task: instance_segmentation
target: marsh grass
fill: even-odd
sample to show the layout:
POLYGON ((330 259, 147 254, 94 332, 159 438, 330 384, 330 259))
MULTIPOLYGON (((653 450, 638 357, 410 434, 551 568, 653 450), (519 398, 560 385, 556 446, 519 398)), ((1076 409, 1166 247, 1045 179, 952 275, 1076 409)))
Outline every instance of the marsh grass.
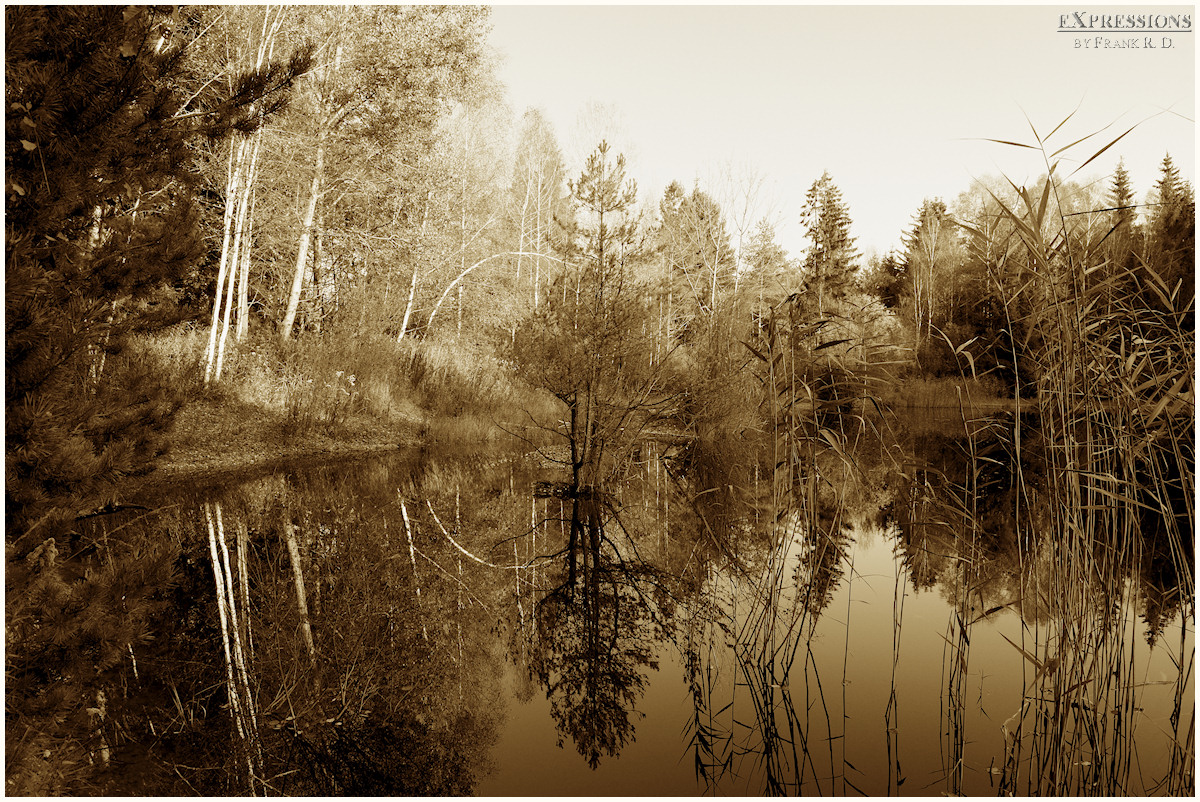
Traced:
POLYGON ((845 492, 847 474, 861 470, 853 458, 853 439, 874 424, 878 401, 870 396, 872 350, 833 335, 827 321, 805 322, 785 301, 766 318, 758 337, 747 345, 761 403, 758 412, 763 428, 758 445, 761 482, 755 481, 750 500, 756 540, 766 539, 753 562, 734 550, 722 550, 729 564, 708 578, 717 600, 701 630, 689 635, 688 664, 695 714, 689 728, 697 773, 712 788, 726 774, 759 780, 768 794, 841 794, 861 792, 855 783, 859 775, 846 754, 850 594, 848 591, 841 677, 822 676, 812 642, 813 633, 839 587, 853 583, 845 492), (729 648, 733 677, 720 678, 701 673, 700 643, 712 653, 714 642, 729 648))
MULTIPOLYGON (((993 264, 990 271, 1010 315, 1008 335, 1015 342, 1018 328, 1042 333, 1029 355, 1037 397, 1025 403, 1035 411, 1047 472, 1038 487, 1021 471, 1023 443, 1019 413, 1009 436, 1017 491, 1012 497, 1027 599, 1040 601, 1047 615, 1023 624, 1022 643, 1012 643, 1025 662, 1025 691, 1020 710, 1005 724, 1007 747, 1000 784, 1001 793, 1054 794, 1122 794, 1143 792, 1135 763, 1135 731, 1140 719, 1135 622, 1139 584, 1129 578, 1142 559, 1148 519, 1167 541, 1184 600, 1181 618, 1193 617, 1194 348, 1187 324, 1192 307, 1178 285, 1170 288, 1146 262, 1120 272, 1108 265, 1100 237, 1089 239, 1078 232, 1062 209, 1055 157, 1079 143, 1054 150, 1034 128, 1031 149, 1043 155, 1047 175, 1034 190, 1013 185, 1018 202, 1010 204, 993 195, 1002 217, 1014 227, 1019 244, 993 264)), ((1194 791, 1194 778, 1175 768, 1164 782, 1174 790, 1194 791)), ((1181 685, 1192 658, 1180 654, 1181 685)), ((1086 165, 1118 141, 1119 137, 1082 162, 1086 165)))
MULTIPOLYGON (((913 534, 952 553, 952 608, 943 636, 940 782, 949 795, 971 792, 970 774, 984 770, 1001 794, 1108 795, 1194 792, 1193 648, 1188 633, 1194 618, 1194 355, 1191 299, 1144 262, 1120 271, 1109 264, 1103 236, 1090 238, 1062 210, 1055 152, 1035 130, 1033 149, 1045 155, 1047 177, 1031 189, 1013 185, 1015 204, 992 196, 1014 234, 988 266, 1008 320, 1004 336, 1025 349, 1017 382, 1033 394, 1002 401, 999 382, 976 375, 968 347, 953 349, 964 378, 897 382, 870 362, 839 359, 846 340, 832 339, 823 321, 803 322, 783 308, 775 309, 750 347, 761 391, 765 482, 754 494, 756 528, 767 541, 762 559, 750 565, 732 555, 719 610, 694 642, 728 641, 736 676, 719 681, 702 674, 698 648, 688 659, 696 713, 690 729, 698 774, 711 786, 728 773, 759 776, 767 793, 851 793, 856 775, 845 753, 845 684, 840 732, 829 678, 818 673, 810 637, 836 586, 853 586, 837 473, 859 471, 852 446, 855 433, 887 423, 869 410, 951 408, 958 414, 965 473, 949 477, 926 465, 902 468, 913 491, 905 518, 913 534), (971 644, 984 620, 1010 607, 1022 610, 1019 636, 1007 640, 1023 677, 1019 706, 1002 724, 1003 750, 986 766, 969 765, 975 713, 967 682, 983 675, 971 662, 971 644), (1148 607, 1139 575, 1152 550, 1171 562, 1180 630, 1169 725, 1141 707, 1149 689, 1137 612, 1148 607), (1163 776, 1145 776, 1137 751, 1146 728, 1169 728, 1163 776), (987 599, 999 549, 1016 561, 1016 599, 987 599)), ((889 792, 901 789, 895 681, 886 712, 889 792)), ((899 658, 906 576, 899 568, 893 611, 893 678, 899 658)))

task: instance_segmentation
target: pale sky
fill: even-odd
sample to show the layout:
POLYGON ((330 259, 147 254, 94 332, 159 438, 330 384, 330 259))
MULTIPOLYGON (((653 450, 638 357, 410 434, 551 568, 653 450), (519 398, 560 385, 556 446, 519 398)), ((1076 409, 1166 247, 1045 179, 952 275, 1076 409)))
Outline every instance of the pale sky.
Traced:
POLYGON ((828 169, 848 205, 860 251, 885 251, 898 242, 925 196, 940 196, 950 203, 974 177, 1003 172, 1019 184, 1046 171, 1038 153, 977 140, 991 138, 1033 143, 1027 116, 1044 136, 1079 105, 1077 115, 1050 141, 1051 151, 1108 125, 1107 130, 1067 153, 1085 159, 1135 123, 1142 124, 1077 176, 1106 177, 1123 155, 1139 200, 1157 179, 1161 160, 1168 150, 1184 178, 1195 183, 1195 33, 1059 33, 1060 15, 1083 9, 1090 14, 1188 14, 1195 29, 1195 6, 1124 5, 1120 6, 552 6, 494 5, 491 43, 502 57, 499 74, 517 118, 529 107, 540 107, 552 123, 574 177, 581 153, 599 141, 598 107, 620 122, 609 143, 626 152, 644 202, 655 207, 667 182, 676 179, 718 194, 721 171, 763 176, 762 212, 774 212, 780 242, 795 257, 807 247, 798 220, 805 192, 828 169), (1086 47, 1099 37, 1154 42, 1155 49, 1086 47))

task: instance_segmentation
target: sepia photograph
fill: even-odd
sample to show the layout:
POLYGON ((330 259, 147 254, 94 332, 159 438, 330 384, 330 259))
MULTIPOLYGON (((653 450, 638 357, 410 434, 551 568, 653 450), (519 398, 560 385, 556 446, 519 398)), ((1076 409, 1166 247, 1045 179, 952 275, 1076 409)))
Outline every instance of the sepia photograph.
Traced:
POLYGON ((1124 5, 317 4, 155 5, 5 4, 5 57, 5 796, 222 797, 1195 796, 1195 355, 1196 6, 1124 5))

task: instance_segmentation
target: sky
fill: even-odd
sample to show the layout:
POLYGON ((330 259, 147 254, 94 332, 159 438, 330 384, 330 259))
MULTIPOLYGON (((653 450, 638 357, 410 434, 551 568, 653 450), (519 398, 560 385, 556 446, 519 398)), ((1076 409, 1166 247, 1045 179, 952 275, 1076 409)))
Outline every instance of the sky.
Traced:
POLYGON ((500 58, 498 72, 516 116, 535 106, 551 121, 573 176, 601 136, 626 155, 644 203, 653 209, 669 181, 698 186, 719 199, 731 217, 748 204, 751 221, 766 216, 775 223, 778 241, 795 257, 808 246, 798 220, 807 190, 826 170, 843 193, 862 253, 894 248, 926 196, 952 201, 977 177, 1004 174, 1020 185, 1046 172, 1039 152, 983 141, 996 139, 1035 144, 1031 125, 1044 137, 1074 111, 1074 116, 1048 141, 1050 152, 1092 133, 1096 136, 1059 155, 1066 174, 1135 124, 1133 130, 1074 177, 1105 180, 1123 155, 1139 200, 1157 179, 1164 154, 1168 152, 1185 179, 1195 182, 1195 7, 1130 4, 1119 6, 906 6, 506 5, 493 5, 491 43, 500 58), (1189 15, 1190 29, 1184 33, 1059 31, 1063 14, 1071 26, 1079 25, 1073 14, 1189 15), (751 204, 731 201, 756 185, 751 204), (1111 46, 1131 38, 1137 48, 1111 46))

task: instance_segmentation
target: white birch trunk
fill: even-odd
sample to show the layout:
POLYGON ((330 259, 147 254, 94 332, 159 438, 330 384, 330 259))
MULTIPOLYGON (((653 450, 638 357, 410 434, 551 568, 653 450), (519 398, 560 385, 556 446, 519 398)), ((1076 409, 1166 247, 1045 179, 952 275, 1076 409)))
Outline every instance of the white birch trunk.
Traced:
POLYGON ((206 503, 205 510, 209 533, 210 553, 213 569, 219 618, 221 627, 226 669, 228 693, 231 707, 234 712, 234 720, 239 736, 244 740, 246 736, 241 715, 241 701, 235 676, 228 607, 228 595, 225 589, 226 585, 222 563, 220 557, 215 526, 211 507, 206 503))
POLYGON ((234 216, 236 205, 237 183, 240 173, 235 167, 238 162, 234 152, 242 147, 242 143, 235 144, 231 143, 227 173, 227 184, 224 223, 224 230, 215 296, 206 359, 205 377, 204 382, 207 387, 211 379, 216 357, 217 333, 220 317, 221 301, 229 265, 229 247, 233 229, 234 216))
POLYGON ((236 232, 237 241, 236 250, 240 253, 239 278, 237 305, 237 325, 234 339, 238 342, 243 341, 248 331, 248 296, 251 242, 253 229, 254 212, 256 197, 255 186, 262 139, 262 129, 254 135, 254 143, 246 173, 241 201, 242 211, 242 220, 236 232))
POLYGON ((313 637, 303 576, 303 572, 298 542, 294 526, 289 517, 285 514, 284 527, 290 559, 293 571, 298 607, 300 613, 302 632, 312 665, 316 667, 315 643, 313 637))
POLYGON ((534 260, 533 295, 533 307, 535 311, 539 306, 540 263, 543 244, 543 233, 542 224, 544 211, 543 207, 544 181, 544 175, 540 169, 538 175, 536 216, 535 221, 535 236, 536 240, 534 250, 537 255, 534 260))
POLYGON ((235 192, 236 198, 236 206, 232 245, 228 258, 229 266, 226 299, 213 376, 213 381, 220 381, 226 344, 233 311, 237 275, 241 264, 241 250, 249 197, 250 167, 245 161, 250 142, 246 141, 239 146, 239 164, 236 171, 243 176, 238 182, 239 189, 235 192))
POLYGON ((423 639, 428 641, 428 636, 426 627, 424 621, 420 587, 417 579, 415 555, 415 549, 410 521, 404 501, 401 497, 399 500, 408 540, 409 550, 413 571, 413 579, 418 608, 422 613, 422 631, 423 639))
POLYGON ((323 129, 318 135, 316 165, 311 187, 309 202, 303 221, 296 262, 287 308, 281 325, 280 338, 286 342, 290 337, 297 312, 304 279, 308 254, 322 183, 324 164, 324 147, 325 133, 323 129))
MULTIPOLYGON (((400 331, 397 338, 397 342, 401 342, 406 334, 413 310, 420 268, 419 262, 414 262, 413 269, 405 311, 400 331)), ((424 241, 429 214, 429 208, 432 193, 430 191, 427 196, 420 233, 421 242, 424 241)))

